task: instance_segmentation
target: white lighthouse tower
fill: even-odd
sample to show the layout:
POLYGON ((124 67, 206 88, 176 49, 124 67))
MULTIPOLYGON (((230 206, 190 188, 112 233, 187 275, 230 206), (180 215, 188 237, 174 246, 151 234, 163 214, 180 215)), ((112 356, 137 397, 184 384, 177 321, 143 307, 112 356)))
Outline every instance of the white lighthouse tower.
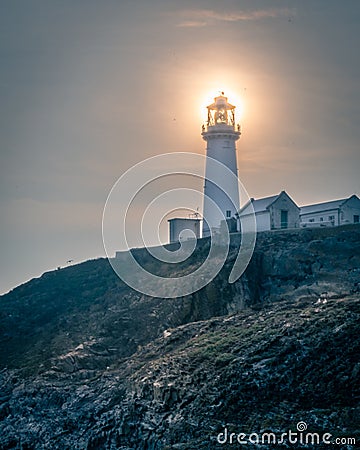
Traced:
POLYGON ((237 176, 237 170, 236 143, 240 136, 240 125, 235 126, 235 106, 230 104, 222 91, 220 96, 216 97, 213 104, 207 106, 208 112, 207 126, 203 126, 202 137, 207 143, 206 154, 207 158, 205 176, 203 215, 204 219, 203 226, 203 237, 210 236, 210 228, 219 229, 224 221, 228 224, 230 231, 236 231, 237 218, 237 214, 239 210, 239 190, 237 176), (231 177, 217 173, 219 165, 214 165, 213 159, 226 166, 235 176, 231 177), (228 178, 223 181, 222 178, 228 178))

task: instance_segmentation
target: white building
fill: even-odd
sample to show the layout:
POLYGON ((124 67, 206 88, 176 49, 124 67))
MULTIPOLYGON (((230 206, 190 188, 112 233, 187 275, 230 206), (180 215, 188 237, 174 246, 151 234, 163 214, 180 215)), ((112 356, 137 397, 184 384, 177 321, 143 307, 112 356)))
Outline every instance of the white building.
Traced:
POLYGON ((301 227, 337 226, 346 224, 359 223, 360 213, 360 199, 355 195, 353 195, 348 198, 311 205, 300 207, 300 223, 301 227))
POLYGON ((200 224, 201 220, 197 218, 173 218, 168 220, 169 224, 170 243, 183 241, 189 239, 196 238, 196 239, 200 238, 200 224))
POLYGON ((296 204, 284 190, 280 194, 269 197, 258 199, 251 198, 240 210, 239 213, 240 220, 243 224, 253 213, 255 213, 257 232, 278 229, 299 228, 300 219, 299 218, 299 208, 296 204))
POLYGON ((240 138, 240 125, 235 130, 235 107, 229 103, 223 92, 222 94, 214 99, 214 103, 208 106, 208 118, 206 126, 203 126, 202 137, 207 143, 206 154, 207 158, 205 174, 203 215, 203 237, 210 236, 210 227, 216 230, 220 228, 221 222, 229 219, 234 218, 239 208, 239 192, 237 174, 237 166, 236 147, 235 142, 240 138), (230 176, 211 160, 210 158, 219 162, 226 166, 234 175, 234 177, 230 176))

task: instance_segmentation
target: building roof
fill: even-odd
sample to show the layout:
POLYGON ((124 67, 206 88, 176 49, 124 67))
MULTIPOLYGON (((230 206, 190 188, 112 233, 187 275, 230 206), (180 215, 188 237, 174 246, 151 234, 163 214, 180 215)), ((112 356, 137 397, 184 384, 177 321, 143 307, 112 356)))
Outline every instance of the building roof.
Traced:
POLYGON ((176 217, 174 218, 168 219, 168 222, 175 221, 180 221, 178 220, 185 221, 199 221, 202 219, 198 218, 188 218, 190 217, 184 218, 176 217))
POLYGON ((317 213, 331 210, 338 209, 350 198, 344 198, 346 199, 342 199, 325 202, 311 205, 304 206, 300 208, 300 215, 317 213))
POLYGON ((239 213, 240 215, 244 215, 252 213, 252 209, 250 207, 250 203, 251 203, 255 213, 265 212, 270 205, 281 195, 281 193, 276 195, 264 198, 258 199, 251 198, 240 210, 239 213))

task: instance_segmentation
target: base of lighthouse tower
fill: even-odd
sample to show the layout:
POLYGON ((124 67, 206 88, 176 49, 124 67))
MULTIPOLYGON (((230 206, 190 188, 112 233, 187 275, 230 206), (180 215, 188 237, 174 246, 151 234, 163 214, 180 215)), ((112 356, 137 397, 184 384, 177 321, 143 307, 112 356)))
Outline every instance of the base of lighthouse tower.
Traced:
POLYGON ((207 159, 205 171, 204 199, 203 212, 203 237, 211 235, 211 227, 215 232, 220 229, 223 224, 227 224, 229 231, 236 231, 237 223, 237 214, 239 210, 239 193, 237 169, 236 142, 240 136, 240 126, 235 127, 235 106, 228 103, 227 98, 222 95, 215 98, 213 104, 208 107, 208 119, 206 127, 203 125, 202 137, 207 143, 206 153, 207 159), (223 165, 227 168, 223 170, 223 165), (230 170, 234 176, 229 173, 230 170))

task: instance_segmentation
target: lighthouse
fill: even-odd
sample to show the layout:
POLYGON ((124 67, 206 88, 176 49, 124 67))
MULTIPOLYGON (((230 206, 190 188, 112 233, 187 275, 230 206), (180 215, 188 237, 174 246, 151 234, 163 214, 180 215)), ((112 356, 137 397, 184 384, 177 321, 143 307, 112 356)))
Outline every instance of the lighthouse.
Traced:
POLYGON ((203 215, 204 219, 203 224, 203 237, 211 235, 211 229, 216 232, 224 223, 228 225, 229 231, 237 231, 237 214, 239 210, 239 193, 237 169, 236 142, 240 136, 240 125, 235 126, 235 106, 230 104, 222 91, 220 96, 216 97, 211 105, 207 106, 208 114, 206 125, 203 125, 201 135, 207 144, 206 151, 206 159, 204 193, 203 215), (225 169, 223 174, 219 173, 224 165, 236 176, 227 176, 225 169))

